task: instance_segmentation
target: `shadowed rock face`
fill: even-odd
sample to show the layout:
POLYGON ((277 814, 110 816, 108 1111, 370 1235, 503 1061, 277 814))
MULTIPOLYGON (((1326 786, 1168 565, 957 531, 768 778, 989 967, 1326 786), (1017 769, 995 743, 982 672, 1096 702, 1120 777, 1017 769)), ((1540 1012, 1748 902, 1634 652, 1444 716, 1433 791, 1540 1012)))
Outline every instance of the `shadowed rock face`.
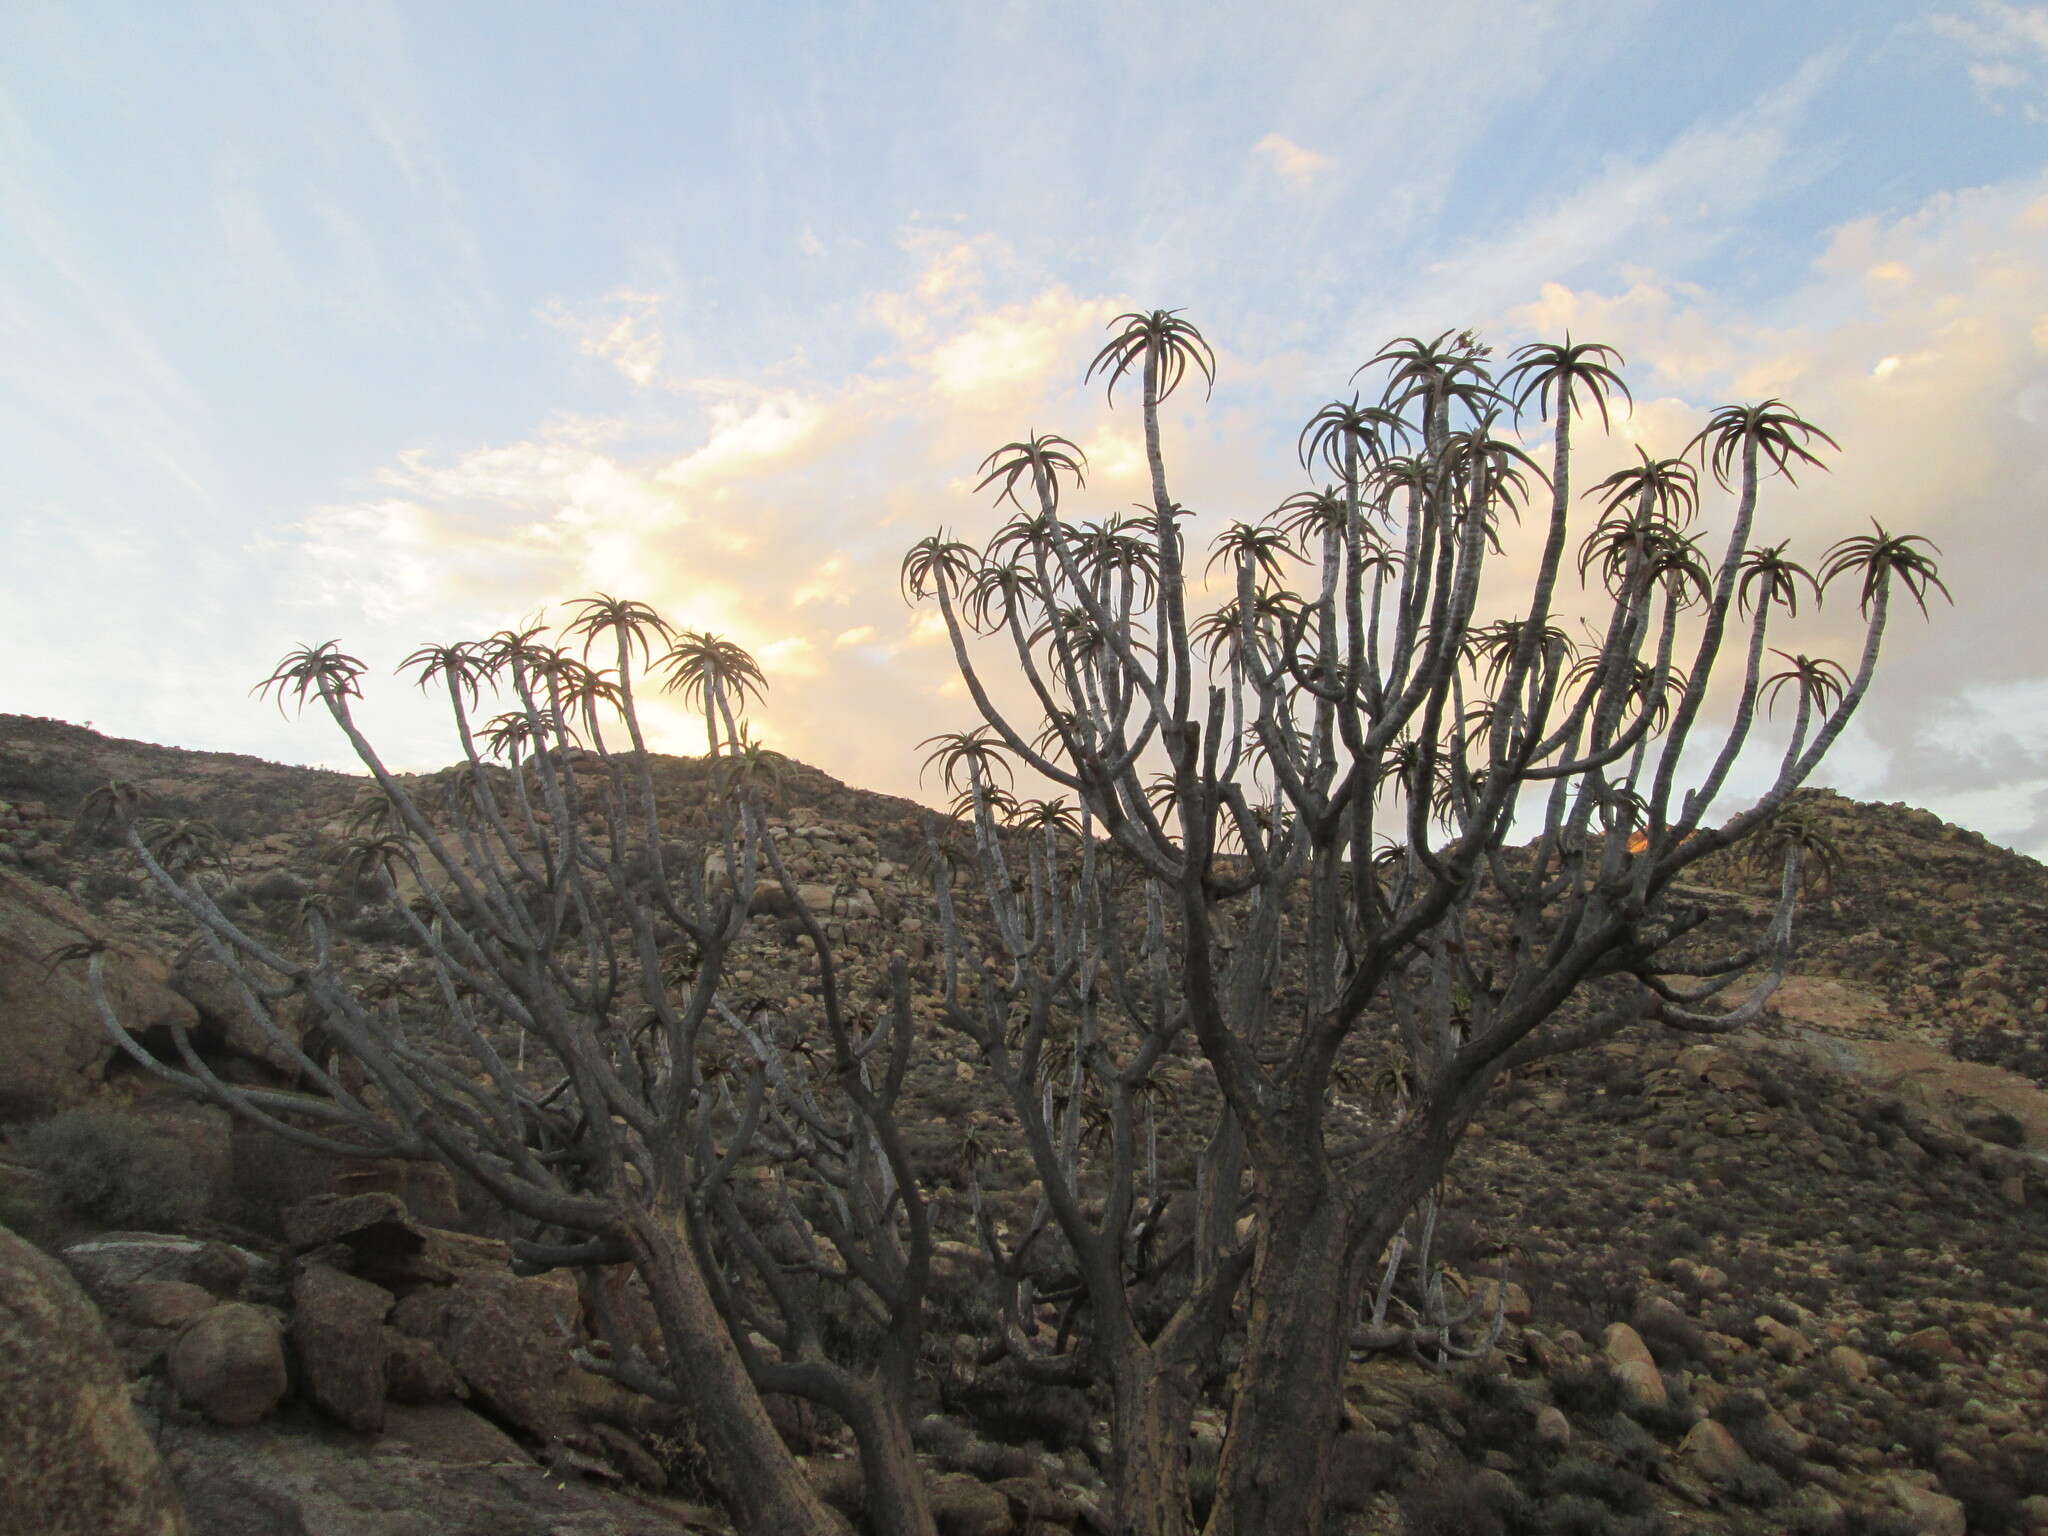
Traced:
POLYGON ((188 1528, 177 1496, 156 1449, 136 1416, 101 1318, 62 1266, 0 1227, 0 1536, 186 1536, 188 1528))
MULTIPOLYGON (((0 1084, 0 1122, 33 1118, 85 1101, 100 1082, 114 1049, 91 1001, 82 966, 50 966, 48 955, 66 945, 107 937, 105 929, 74 902, 43 884, 0 870, 0 1043, 9 1067, 0 1084)), ((158 1024, 197 1025, 195 1006, 170 988, 167 968, 160 959, 131 944, 115 942, 108 967, 109 993, 118 1014, 143 1030, 158 1024)))

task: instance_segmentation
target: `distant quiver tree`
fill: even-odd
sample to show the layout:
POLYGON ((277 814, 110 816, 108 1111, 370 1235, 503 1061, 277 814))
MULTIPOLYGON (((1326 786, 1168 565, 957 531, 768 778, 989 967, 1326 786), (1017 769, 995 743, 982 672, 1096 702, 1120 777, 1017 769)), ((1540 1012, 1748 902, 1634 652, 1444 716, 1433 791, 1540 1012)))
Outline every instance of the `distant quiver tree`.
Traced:
POLYGON ((859 1447, 869 1527, 880 1536, 934 1536, 908 1420, 933 1248, 927 1209, 896 1120, 913 1039, 907 971, 899 959, 881 1008, 847 997, 835 945, 791 878, 764 808, 778 762, 749 738, 743 712, 766 686, 755 660, 728 639, 673 627, 641 603, 601 596, 579 602, 556 647, 539 627, 416 651, 404 667, 446 698, 462 756, 454 768, 421 780, 392 773, 354 718, 364 665, 331 642, 294 651, 260 686, 280 699, 322 705, 372 776, 342 873, 376 892, 425 962, 431 996, 414 1000, 346 973, 326 897, 302 902, 296 945, 284 949, 225 912, 204 872, 216 845, 189 825, 149 819, 135 790, 110 785, 86 809, 117 830, 233 978, 248 1016, 314 1093, 225 1082, 178 1032, 181 1065, 160 1060, 125 1030, 106 994, 103 953, 81 946, 101 1016, 118 1044, 143 1067, 289 1140, 338 1155, 433 1159, 472 1179, 529 1228, 511 1249, 523 1270, 572 1269, 606 1350, 581 1353, 582 1366, 690 1413, 727 1508, 748 1536, 843 1536, 847 1523, 824 1503, 769 1418, 763 1392, 809 1399, 844 1421, 859 1447), (814 1001, 748 998, 733 990, 728 961, 749 920, 767 909, 794 923, 814 1001), (695 794, 658 795, 637 699, 652 677, 702 718, 706 753, 695 794), (835 1289, 865 1325, 860 1359, 835 1356, 819 1298, 835 1289), (659 1337, 637 1336, 604 1278, 624 1265, 641 1282, 659 1337), (507 707, 482 718, 487 692, 507 707), (287 1008, 316 1026, 302 1036, 287 1008))

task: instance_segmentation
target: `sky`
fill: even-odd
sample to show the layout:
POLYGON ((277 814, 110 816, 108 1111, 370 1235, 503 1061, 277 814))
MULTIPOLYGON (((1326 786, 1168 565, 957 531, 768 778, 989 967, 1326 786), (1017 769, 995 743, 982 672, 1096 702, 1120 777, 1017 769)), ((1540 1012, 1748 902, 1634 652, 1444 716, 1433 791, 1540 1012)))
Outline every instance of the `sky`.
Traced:
MULTIPOLYGON (((1089 452, 1088 513, 1119 510, 1144 494, 1135 411, 1082 381, 1108 321, 1131 308, 1181 308, 1217 348, 1218 380, 1167 407, 1169 473, 1200 529, 1259 514, 1306 484, 1293 450, 1299 425, 1390 337, 1472 328, 1500 350, 1565 333, 1618 347, 1637 403, 1588 464, 1674 453, 1718 404, 1781 396, 1841 443, 1828 472, 1769 487, 1757 533, 1813 560, 1871 520, 1934 539, 1954 602, 1897 617, 1874 695, 1819 777, 1849 794, 1918 804, 2041 857, 2048 839, 2048 5, 1943 3, 1175 4, 548 4, 15 0, 0 9, 0 711, 73 719, 119 737, 353 767, 331 723, 283 714, 249 690, 291 646, 333 638, 371 665, 361 717, 395 767, 434 768, 457 755, 446 723, 391 668, 419 643, 482 636, 602 589, 732 636, 760 656, 773 688, 755 723, 769 743, 862 787, 920 795, 918 740, 973 721, 940 635, 896 590, 901 552, 941 525, 978 541, 1003 518, 974 487, 981 457, 1028 430, 1062 432, 1089 452)), ((1800 640, 1852 658, 1854 603, 1833 603, 1800 640)), ((681 712, 654 707, 656 744, 693 750, 681 712)))

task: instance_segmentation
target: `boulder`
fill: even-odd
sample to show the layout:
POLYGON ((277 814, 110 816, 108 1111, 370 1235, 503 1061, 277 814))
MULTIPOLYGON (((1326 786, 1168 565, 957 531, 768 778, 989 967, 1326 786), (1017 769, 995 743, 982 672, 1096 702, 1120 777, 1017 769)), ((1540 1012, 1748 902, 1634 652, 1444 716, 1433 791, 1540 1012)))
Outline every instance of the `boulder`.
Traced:
POLYGON ((340 1243, 349 1250, 351 1272, 378 1284, 401 1289, 421 1284, 448 1285, 469 1271, 503 1269, 511 1263, 511 1251, 506 1243, 426 1226, 412 1217, 402 1196, 386 1190, 353 1194, 322 1194, 297 1204, 284 1213, 284 1234, 293 1251, 304 1252, 340 1243))
POLYGON ((1915 1526, 1920 1536, 1966 1536, 1967 1524, 1964 1506, 1955 1498, 1915 1486, 1897 1475, 1883 1480, 1886 1490, 1902 1512, 1915 1526))
POLYGON ((91 1295, 107 1308, 119 1307, 132 1286, 144 1281, 174 1281, 198 1285, 213 1295, 229 1300, 251 1287, 263 1291, 282 1285, 282 1276, 276 1265, 258 1255, 226 1243, 164 1233, 111 1232, 64 1247, 60 1257, 91 1295))
MULTIPOLYGON (((107 940, 107 933, 83 909, 59 891, 0 868, 0 1057, 8 1066, 0 1078, 0 1122, 38 1118, 84 1101, 101 1081, 115 1048, 94 1008, 83 963, 51 966, 50 953, 83 940, 107 940)), ((106 962, 107 992, 117 1018, 135 1034, 162 1025, 196 1026, 199 1014, 190 1002, 171 989, 163 960, 129 944, 114 942, 106 962)))
POLYGON ((939 1536, 1009 1536, 1013 1529, 1010 1501, 1003 1492, 965 1474, 934 1478, 929 1489, 930 1507, 939 1536))
POLYGON ((173 1344, 166 1361, 169 1378, 181 1401, 197 1408, 216 1424, 233 1427, 255 1424, 270 1414, 286 1394, 288 1380, 280 1320, 272 1313, 248 1303, 232 1302, 215 1307, 184 1330, 173 1344))
POLYGON ((1712 1482, 1724 1482, 1738 1475, 1749 1463, 1749 1458, 1725 1427, 1709 1417, 1693 1425, 1678 1446, 1678 1457, 1695 1472, 1712 1482))
POLYGON ((1867 1356, 1858 1350, 1847 1345, 1836 1345, 1828 1350, 1827 1359, 1830 1368, 1842 1381, 1852 1384, 1868 1382, 1872 1376, 1872 1368, 1867 1356))
POLYGON ((389 1395, 396 1402, 419 1405, 439 1403, 451 1398, 467 1396, 467 1389, 446 1359, 427 1341, 407 1337, 388 1327, 382 1331, 387 1345, 386 1358, 387 1387, 389 1395))
POLYGON ((143 1280, 128 1287, 122 1311, 129 1321, 146 1328, 183 1328, 214 1307, 218 1300, 203 1287, 181 1280, 143 1280))
POLYGON ((383 1426, 390 1350, 383 1324, 395 1304, 394 1296, 374 1284, 317 1263, 305 1263, 294 1278, 291 1335, 303 1375, 306 1393, 315 1404, 348 1428, 367 1433, 380 1432, 383 1426))
POLYGON ((1476 1282, 1473 1288, 1473 1297, 1479 1308, 1477 1316, 1490 1321, 1497 1305, 1505 1322, 1518 1327, 1533 1321, 1533 1304, 1526 1289, 1517 1282, 1507 1281, 1503 1289, 1502 1282, 1492 1278, 1485 1278, 1476 1282))
POLYGON ((60 1264, 0 1226, 0 1448, 0 1530, 54 1536, 182 1536, 188 1529, 178 1497, 155 1446, 137 1418, 103 1323, 86 1295, 60 1264))
POLYGON ((392 1319, 399 1333, 433 1345, 481 1405, 542 1441, 578 1439, 588 1411, 623 1394, 623 1390, 580 1369, 570 1357, 582 1308, 573 1282, 563 1273, 521 1279, 501 1270, 466 1270, 453 1287, 425 1287, 400 1300, 392 1319))
POLYGON ((1630 1399, 1639 1405, 1651 1407, 1663 1406, 1668 1400, 1668 1392, 1653 1356, 1636 1330, 1627 1323, 1610 1324, 1603 1335, 1603 1355, 1617 1380, 1621 1382, 1630 1399))
MULTIPOLYGON (((250 1015, 231 973, 202 947, 184 953, 168 974, 168 985, 196 1009, 200 1034, 213 1045, 262 1064, 284 1077, 295 1077, 299 1069, 291 1053, 265 1033, 261 1025, 250 1015)), ((279 1020, 279 1027, 292 1034, 292 1026, 279 1020)))

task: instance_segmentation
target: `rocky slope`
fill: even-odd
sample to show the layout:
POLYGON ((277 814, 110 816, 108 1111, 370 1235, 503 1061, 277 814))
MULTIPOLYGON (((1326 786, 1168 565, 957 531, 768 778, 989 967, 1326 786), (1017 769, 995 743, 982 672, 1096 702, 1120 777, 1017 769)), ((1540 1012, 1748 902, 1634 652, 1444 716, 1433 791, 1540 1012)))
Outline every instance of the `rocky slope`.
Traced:
MULTIPOLYGON (((1802 910, 1796 973, 1759 1029, 1719 1042, 1639 1037, 1506 1084, 1456 1166, 1442 1239, 1460 1284, 1508 1283, 1510 1326, 1492 1360, 1446 1372, 1385 1358, 1356 1368, 1338 1468, 1343 1531, 2048 1531, 2048 1328, 2037 1311, 2048 1277, 2048 870, 1921 811, 1813 794, 1803 810, 1836 848, 1836 881, 1802 910)), ((512 1509, 545 1484, 586 1501, 547 1526, 495 1520, 492 1530, 634 1531, 714 1521, 692 1495, 687 1430, 622 1401, 521 1399, 517 1381, 577 1376, 548 1351, 547 1309, 567 1302, 504 1273, 489 1210, 455 1185, 399 1187, 396 1172, 342 1168, 162 1093, 112 1056, 82 999, 35 961, 65 932, 102 932, 122 944, 117 972, 143 1022, 184 1022, 224 1073, 262 1076, 264 1048, 122 851, 71 837, 84 795, 113 776, 151 788, 161 814, 205 816, 230 839, 229 899, 251 922, 282 927, 298 897, 328 881, 358 779, 108 739, 62 723, 0 716, 0 1048, 51 1067, 0 1107, 12 1143, 0 1168, 0 1217, 60 1249, 93 1281, 199 1531, 399 1532, 490 1483, 512 1509), (110 1262, 42 1117, 72 1104, 109 1108, 181 1150, 182 1184, 159 1193, 187 1244, 134 1274, 110 1262), (213 1352, 278 1350, 284 1377, 251 1428, 225 1428, 191 1357, 213 1352), (375 1230, 412 1232, 440 1270, 395 1272, 375 1230), (203 1240, 245 1256, 231 1281, 185 1272, 203 1240), (379 1515, 335 1524, 372 1483, 388 1490, 379 1515), (235 1306, 270 1321, 220 1321, 235 1306)), ((944 1323, 937 1325, 923 1446, 946 1489, 949 1529, 1052 1531, 1090 1517, 1096 1404, 1005 1396, 969 1381, 944 1323)), ((779 810, 794 872, 829 925, 855 993, 881 987, 890 953, 921 959, 932 939, 911 868, 921 841, 919 808, 793 768, 779 810)), ((1027 1178, 963 1052, 933 1029, 914 1068, 918 1143, 947 1221, 965 1220, 956 1161, 964 1132, 986 1140, 993 1197, 1021 1202, 1027 1178)), ((770 1001, 806 985, 773 915, 758 920, 731 979, 770 1001)), ((365 909, 344 924, 358 974, 403 983, 416 963, 384 917, 365 909)), ((1766 900, 1765 885, 1733 862, 1697 871, 1697 897, 1738 917, 1766 900)), ((827 1482, 844 1472, 829 1434, 791 1422, 827 1482)), ((1207 1412, 1197 1459, 1212 1453, 1221 1413, 1207 1412)), ((680 787, 695 770, 679 760, 661 771, 680 787)), ((1186 1151, 1164 1126, 1166 1164, 1186 1151)), ((151 1225, 145 1200, 120 1225, 151 1225)))

